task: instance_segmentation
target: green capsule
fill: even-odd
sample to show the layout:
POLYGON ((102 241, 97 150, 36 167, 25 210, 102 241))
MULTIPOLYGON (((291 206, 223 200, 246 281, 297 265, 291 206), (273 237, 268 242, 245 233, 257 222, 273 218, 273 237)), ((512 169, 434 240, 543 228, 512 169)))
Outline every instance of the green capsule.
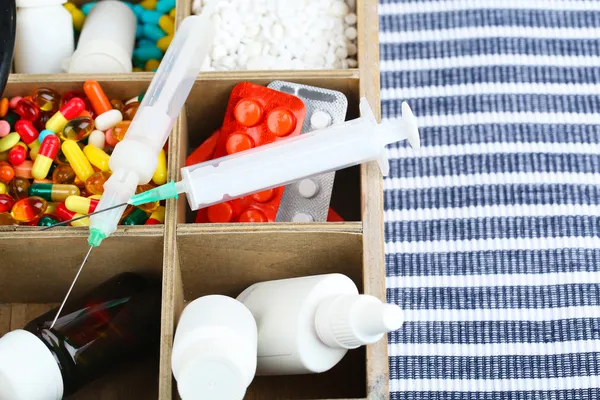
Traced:
POLYGON ((37 226, 51 226, 58 223, 59 221, 55 218, 51 216, 47 215, 44 216, 39 219, 37 226))
POLYGON ((144 225, 147 220, 148 220, 149 216, 146 212, 141 209, 136 207, 132 212, 123 219, 122 224, 123 225, 144 225))
POLYGON ((29 188, 29 196, 36 196, 40 197, 49 201, 57 202, 61 202, 66 200, 70 196, 76 196, 80 195, 80 191, 78 187, 74 185, 64 184, 55 184, 37 183, 33 183, 29 188))

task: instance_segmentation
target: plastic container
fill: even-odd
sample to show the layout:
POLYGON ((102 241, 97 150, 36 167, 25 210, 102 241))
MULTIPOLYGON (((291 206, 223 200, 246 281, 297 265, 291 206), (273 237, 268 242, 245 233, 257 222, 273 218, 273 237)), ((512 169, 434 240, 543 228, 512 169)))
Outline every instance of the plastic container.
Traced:
POLYGON ((53 328, 49 329, 58 309, 52 310, 27 324, 25 328, 10 332, 0 339, 0 399, 21 400, 58 400, 75 392, 89 383, 126 363, 134 360, 154 350, 158 351, 160 335, 161 288, 158 283, 152 282, 132 273, 125 273, 108 280, 78 300, 68 302, 53 328))
POLYGON ((372 296, 359 294, 357 288, 351 279, 340 273, 263 282, 252 285, 237 297, 253 313, 258 325, 258 360, 257 375, 289 375, 324 372, 332 368, 342 359, 349 349, 376 342, 386 333, 400 328, 403 322, 402 311, 398 306, 384 303, 372 296))
MULTIPOLYGON (((97 207, 97 211, 127 202, 135 193, 137 186, 148 183, 156 170, 159 154, 166 142, 170 132, 188 96, 197 75, 213 41, 214 29, 212 22, 207 16, 189 16, 184 19, 162 61, 141 103, 124 139, 116 145, 110 159, 110 168, 113 173, 104 185, 105 191, 97 207)), ((123 206, 91 217, 89 244, 96 247, 107 237, 114 232, 125 209, 123 206)))
POLYGON ((242 400, 248 387, 254 378, 257 360, 257 330, 255 321, 248 309, 235 299, 219 295, 200 297, 192 302, 184 309, 177 327, 173 345, 172 368, 182 400, 197 399, 242 400))
POLYGON ((120 1, 105 0, 97 3, 87 15, 78 43, 76 50, 68 64, 67 72, 72 73, 84 73, 88 74, 99 73, 132 73, 132 57, 135 41, 137 23, 135 15, 129 6, 120 1))
POLYGON ((65 59, 70 58, 74 50, 74 34, 71 14, 62 6, 67 0, 16 0, 17 14, 16 39, 14 57, 15 73, 38 74, 51 74, 63 72, 62 66, 65 59))

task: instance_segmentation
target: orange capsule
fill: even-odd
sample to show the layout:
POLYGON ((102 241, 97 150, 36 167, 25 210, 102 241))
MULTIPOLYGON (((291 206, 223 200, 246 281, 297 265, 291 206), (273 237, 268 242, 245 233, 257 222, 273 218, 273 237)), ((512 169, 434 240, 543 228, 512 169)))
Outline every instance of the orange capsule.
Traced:
MULTIPOLYGON (((158 208, 160 204, 157 200, 156 202, 152 202, 139 205, 138 208, 142 209, 143 211, 150 212, 150 213, 158 209, 158 208)), ((155 188, 153 186, 149 184, 144 184, 146 185, 139 185, 136 189, 136 194, 142 193, 155 188)))
POLYGON ((121 141, 122 141, 128 130, 131 123, 131 121, 124 121, 117 123, 117 125, 113 128, 112 133, 113 138, 120 142, 121 141))
POLYGON ((113 109, 112 105, 107 97, 98 81, 89 80, 84 83, 84 91, 91 103, 94 111, 98 116, 104 113, 113 109))
POLYGON ((108 180, 111 175, 109 172, 96 172, 87 179, 85 183, 85 187, 88 192, 95 195, 100 195, 104 193, 104 183, 108 180))
POLYGON ((11 215, 14 220, 18 222, 29 222, 36 219, 42 217, 47 207, 47 202, 43 198, 34 196, 30 196, 22 199, 17 202, 13 207, 11 211, 11 215))

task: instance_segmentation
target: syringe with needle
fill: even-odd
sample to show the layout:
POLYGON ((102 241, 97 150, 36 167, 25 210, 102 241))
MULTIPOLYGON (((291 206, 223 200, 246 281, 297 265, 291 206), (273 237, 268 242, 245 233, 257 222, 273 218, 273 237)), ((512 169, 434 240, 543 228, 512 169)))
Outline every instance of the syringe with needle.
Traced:
POLYGON ((341 169, 373 160, 378 162, 383 175, 387 175, 389 168, 385 146, 397 142, 407 139, 413 148, 419 148, 420 142, 416 119, 407 103, 402 104, 402 119, 385 121, 378 124, 366 99, 362 98, 360 104, 361 117, 347 122, 224 157, 180 169, 182 180, 178 182, 171 182, 148 191, 133 196, 128 203, 134 205, 177 197, 180 193, 185 193, 192 211, 198 209, 300 180, 304 178, 341 169))

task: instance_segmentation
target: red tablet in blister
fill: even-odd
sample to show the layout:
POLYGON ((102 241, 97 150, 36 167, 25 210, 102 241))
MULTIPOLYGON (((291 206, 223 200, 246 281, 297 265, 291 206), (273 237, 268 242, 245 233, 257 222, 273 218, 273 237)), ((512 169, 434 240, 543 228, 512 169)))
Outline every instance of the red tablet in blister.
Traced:
POLYGON ((214 157, 216 158, 246 150, 279 140, 299 135, 303 125, 306 114, 306 109, 302 100, 292 95, 247 82, 243 82, 235 86, 231 93, 223 124, 221 128, 214 157))
POLYGON ((195 223, 217 223, 240 222, 253 223, 264 222, 274 222, 283 193, 284 187, 278 187, 241 198, 218 204, 209 207, 198 211, 195 223))

